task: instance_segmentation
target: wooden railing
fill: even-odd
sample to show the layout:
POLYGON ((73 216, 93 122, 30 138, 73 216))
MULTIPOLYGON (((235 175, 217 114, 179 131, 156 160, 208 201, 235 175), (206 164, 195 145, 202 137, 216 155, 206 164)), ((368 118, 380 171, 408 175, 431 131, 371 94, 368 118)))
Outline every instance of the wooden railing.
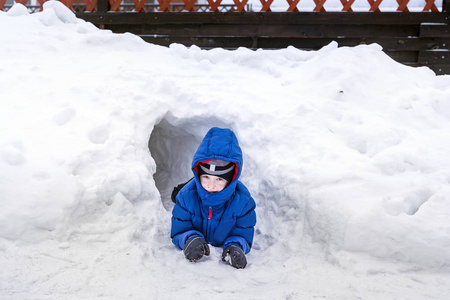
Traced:
MULTIPOLYGON (((226 5, 222 4, 222 0, 207 0, 208 4, 202 5, 197 4, 195 0, 184 0, 181 4, 172 0, 158 0, 158 4, 147 3, 147 0, 133 0, 132 4, 123 3, 123 0, 83 0, 85 4, 74 3, 74 0, 59 0, 64 4, 73 10, 78 12, 81 10, 86 12, 107 11, 113 12, 132 11, 136 12, 157 11, 163 12, 184 11, 200 11, 223 12, 225 6, 227 11, 244 12, 249 10, 248 0, 233 0, 235 5, 226 5), (104 6, 102 2, 106 2, 104 6)), ((440 10, 436 5, 435 0, 424 0, 423 12, 439 12, 440 10)), ((286 0, 287 8, 286 12, 299 12, 298 6, 301 0, 286 0)), ((353 12, 352 6, 355 4, 355 0, 339 0, 342 6, 341 12, 353 12)), ((370 6, 368 12, 380 12, 380 6, 383 0, 366 0, 370 6)), ((259 0, 262 6, 259 12, 272 12, 271 6, 274 4, 274 0, 259 0)), ((314 0, 314 5, 313 12, 326 12, 325 5, 327 0, 314 0)), ((409 12, 408 4, 411 0, 396 0, 398 6, 396 12, 409 12)), ((42 10, 42 5, 47 0, 37 0, 38 5, 33 8, 36 10, 42 10)), ((9 7, 5 4, 7 0, 0 0, 0 10, 7 10, 9 7)), ((16 3, 20 3, 26 6, 31 6, 27 0, 15 0, 16 3)), ((446 11, 444 0, 441 11, 446 11)))

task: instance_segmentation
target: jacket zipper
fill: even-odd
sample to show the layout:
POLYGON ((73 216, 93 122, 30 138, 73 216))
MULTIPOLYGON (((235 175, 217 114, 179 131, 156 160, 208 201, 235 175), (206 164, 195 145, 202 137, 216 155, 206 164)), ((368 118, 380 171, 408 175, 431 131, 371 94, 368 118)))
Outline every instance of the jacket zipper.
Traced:
POLYGON ((210 206, 209 208, 208 215, 207 232, 207 238, 209 242, 210 240, 210 235, 211 225, 212 211, 212 207, 210 206))

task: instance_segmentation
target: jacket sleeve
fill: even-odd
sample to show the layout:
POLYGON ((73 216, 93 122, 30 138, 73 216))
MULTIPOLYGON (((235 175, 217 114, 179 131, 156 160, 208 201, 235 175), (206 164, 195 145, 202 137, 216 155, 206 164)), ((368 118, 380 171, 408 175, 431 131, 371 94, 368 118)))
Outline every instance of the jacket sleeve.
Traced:
POLYGON ((192 221, 192 215, 187 208, 183 206, 182 195, 178 193, 176 203, 172 211, 172 218, 171 235, 172 241, 179 249, 184 249, 185 243, 190 237, 196 236, 204 237, 199 231, 194 228, 192 221))
POLYGON ((253 241, 254 231, 254 227, 256 224, 255 201, 250 197, 243 209, 241 214, 236 218, 236 224, 234 228, 230 233, 229 237, 225 241, 223 247, 224 249, 231 244, 236 244, 240 246, 244 252, 244 253, 248 253, 251 249, 253 241))

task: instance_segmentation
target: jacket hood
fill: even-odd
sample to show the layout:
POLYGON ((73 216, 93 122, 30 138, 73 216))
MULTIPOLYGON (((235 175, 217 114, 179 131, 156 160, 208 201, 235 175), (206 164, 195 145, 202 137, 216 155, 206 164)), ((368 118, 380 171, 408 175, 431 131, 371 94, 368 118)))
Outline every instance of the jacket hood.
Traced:
POLYGON ((194 179, 196 183, 198 194, 204 205, 214 206, 224 204, 233 194, 236 188, 237 182, 240 176, 243 164, 242 152, 235 134, 229 129, 213 127, 208 132, 199 146, 194 156, 192 163, 192 170, 194 174, 194 179), (200 162, 206 162, 213 159, 219 159, 236 163, 234 179, 220 192, 214 193, 210 193, 203 189, 199 180, 197 168, 200 162))

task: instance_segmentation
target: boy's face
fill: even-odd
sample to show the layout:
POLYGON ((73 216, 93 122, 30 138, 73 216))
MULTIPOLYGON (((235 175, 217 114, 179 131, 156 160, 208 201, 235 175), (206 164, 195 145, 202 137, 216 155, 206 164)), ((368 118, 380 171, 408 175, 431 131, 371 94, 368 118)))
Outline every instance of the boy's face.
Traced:
POLYGON ((212 175, 210 175, 204 174, 200 176, 200 182, 203 188, 208 192, 213 193, 222 191, 226 186, 228 182, 228 181, 220 177, 212 175))

